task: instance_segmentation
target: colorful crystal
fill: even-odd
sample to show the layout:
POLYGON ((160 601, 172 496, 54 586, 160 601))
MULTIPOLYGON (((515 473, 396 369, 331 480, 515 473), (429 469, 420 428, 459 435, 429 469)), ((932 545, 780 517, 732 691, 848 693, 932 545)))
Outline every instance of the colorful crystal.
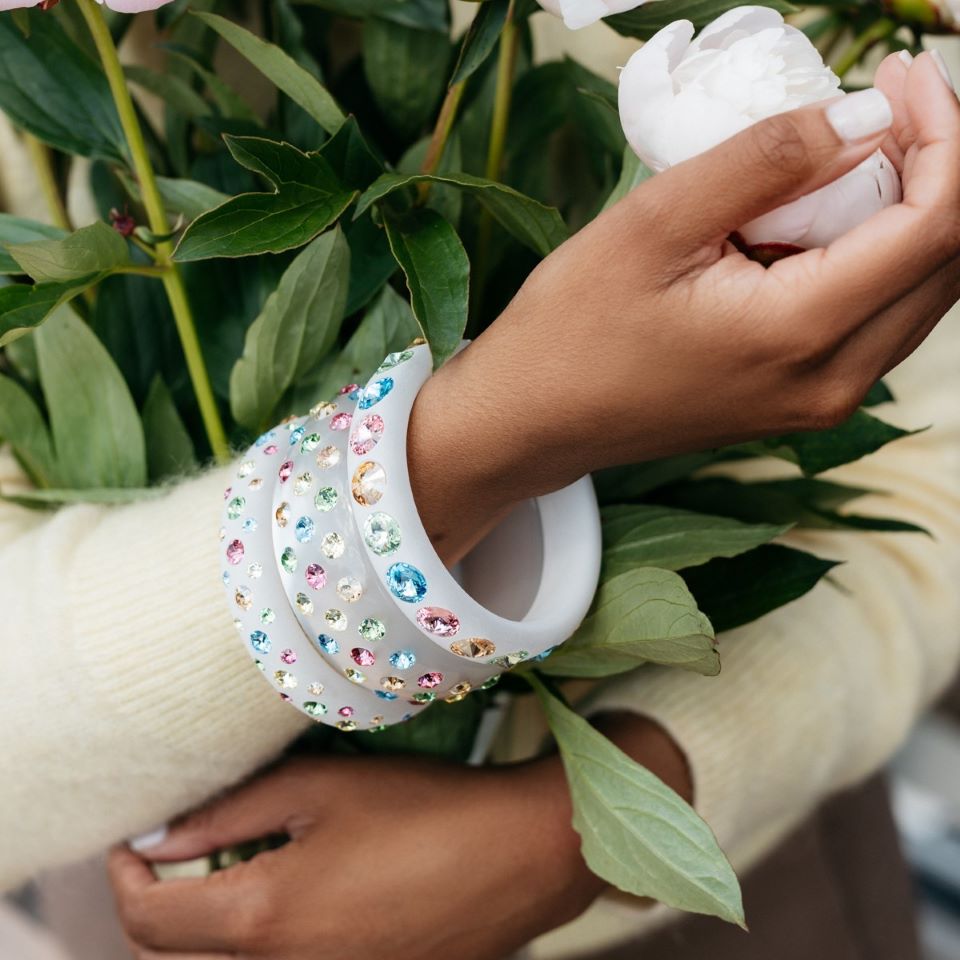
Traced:
POLYGON ((275 431, 271 430, 259 436, 255 442, 255 446, 259 448, 263 446, 275 438, 275 431))
POLYGON ((315 563, 311 563, 306 569, 305 574, 305 578, 308 585, 315 590, 320 590, 327 584, 327 576, 323 567, 315 563))
POLYGON ((350 383, 343 386, 338 390, 338 395, 348 395, 359 389, 359 384, 350 383))
POLYGON ((236 566, 240 564, 243 560, 245 549, 244 544, 239 540, 233 540, 228 546, 226 550, 226 558, 229 564, 236 566))
POLYGON ((455 636, 460 628, 460 620, 454 613, 447 609, 439 607, 421 607, 416 614, 416 621, 423 630, 436 636, 444 638, 455 636))
POLYGON ((369 409, 384 399, 392 390, 394 386, 394 380, 390 377, 384 377, 370 383, 367 387, 360 391, 358 402, 358 407, 363 410, 369 409))
POLYGON ((301 442, 305 434, 305 429, 303 426, 299 426, 290 431, 289 442, 290 446, 294 446, 301 442))
POLYGON ((355 721, 349 720, 338 721, 336 725, 339 730, 343 732, 352 732, 357 729, 357 725, 355 721))
POLYGON ((298 609, 301 613, 308 616, 314 614, 314 604, 311 598, 302 592, 301 592, 296 594, 295 602, 298 609))
POLYGON ((351 485, 352 494, 357 503, 363 506, 373 506, 381 500, 385 492, 386 476, 384 468, 379 464, 373 461, 365 461, 358 466, 352 478, 351 485))
POLYGON ((364 539, 369 548, 377 555, 382 556, 394 553, 401 546, 401 533, 399 523, 391 516, 383 512, 375 512, 366 518, 364 522, 364 539))
POLYGON ((344 717, 352 717, 355 713, 355 709, 351 706, 345 706, 338 709, 338 714, 344 717))
POLYGON ((456 641, 450 644, 451 651, 460 656, 465 658, 476 659, 492 655, 496 652, 495 644, 488 639, 476 637, 472 637, 456 641))
POLYGON ((336 590, 341 599, 349 603, 357 602, 361 597, 363 592, 362 585, 358 579, 348 576, 340 579, 337 584, 336 590))
POLYGON ((289 479, 293 472, 294 466, 294 462, 291 460, 287 460, 282 463, 279 469, 278 474, 280 482, 284 483, 289 479))
POLYGON ((312 433, 303 438, 300 448, 301 453, 304 454, 312 452, 319 446, 322 440, 320 434, 316 433, 312 433))
POLYGON ((247 460, 242 462, 239 468, 237 476, 242 479, 243 479, 251 475, 255 469, 255 462, 252 460, 247 460))
POLYGON ((245 519, 242 525, 242 529, 246 532, 251 533, 256 531, 258 527, 256 519, 252 517, 245 519))
POLYGON ((297 655, 295 651, 289 648, 288 648, 281 651, 280 655, 280 659, 284 664, 291 665, 297 662, 297 655))
POLYGON ((381 686, 385 691, 394 692, 401 690, 405 687, 406 681, 402 678, 390 676, 386 676, 381 679, 381 686))
POLYGON ((328 512, 336 506, 339 496, 337 490, 333 487, 327 486, 320 489, 317 493, 314 500, 314 504, 317 510, 321 512, 328 512))
POLYGON ((269 607, 265 607, 260 611, 259 619, 262 625, 270 625, 275 621, 276 615, 273 609, 269 607))
POLYGON ((324 401, 315 405, 309 412, 311 417, 318 420, 322 420, 332 415, 337 408, 336 404, 328 401, 324 401))
POLYGON ((276 455, 279 451, 279 447, 275 444, 270 444, 265 447, 263 451, 265 455, 271 456, 276 455))
POLYGON ((321 696, 325 689, 323 684, 319 682, 312 682, 308 687, 308 693, 313 696, 321 696))
POLYGON ((257 630, 250 633, 250 642, 253 649, 260 653, 265 654, 270 652, 272 644, 265 632, 257 630))
POLYGON ((404 650, 399 650, 391 654, 389 658, 390 662, 396 669, 401 670, 409 669, 415 665, 416 661, 416 654, 411 650, 408 649, 404 650))
POLYGON ((229 520, 236 520, 241 516, 246 504, 245 498, 241 496, 237 496, 229 501, 226 512, 229 520))
POLYGON ((324 616, 325 621, 330 628, 339 631, 347 630, 348 622, 347 617, 338 609, 331 608, 327 610, 324 616))
POLYGON ((329 445, 320 449, 316 455, 316 465, 322 469, 328 469, 337 465, 340 460, 340 452, 336 446, 329 445))
POLYGON ((443 680, 443 675, 438 672, 429 672, 422 675, 418 678, 418 685, 422 688, 434 688, 440 685, 443 680))
POLYGON ((330 429, 336 431, 344 431, 350 428, 352 417, 350 413, 342 412, 333 416, 330 421, 330 429))
POLYGON ((336 559, 342 556, 345 550, 345 542, 342 536, 334 531, 325 535, 321 541, 320 546, 321 550, 325 556, 331 559, 336 559))
POLYGON ((397 699, 397 694, 384 690, 377 690, 373 692, 375 692, 376 696, 382 699, 387 700, 393 700, 397 699))
POLYGON ((283 670, 279 670, 274 673, 274 679, 278 686, 284 689, 293 689, 297 687, 298 682, 296 676, 289 672, 283 670))
POLYGON ((291 574, 296 571, 298 564, 298 558, 293 548, 288 547, 283 550, 280 559, 281 565, 286 572, 291 574))
POLYGON ((290 506, 288 502, 283 502, 275 509, 275 520, 278 527, 284 528, 288 525, 290 516, 290 506))
POLYGON ((420 602, 425 596, 427 592, 427 581, 422 572, 410 564, 403 562, 391 564, 387 571, 386 582, 392 594, 402 601, 413 603, 420 602))
POLYGON ((354 453, 362 456, 368 454, 378 443, 384 431, 384 420, 377 414, 367 414, 359 423, 350 438, 349 444, 354 453))
POLYGON ((312 701, 303 702, 303 708, 306 713, 312 716, 317 717, 325 715, 327 712, 327 707, 321 703, 312 701))
POLYGON ((375 656, 371 651, 365 648, 353 648, 351 651, 351 657, 359 666, 370 667, 375 665, 375 656))
POLYGON ((527 651, 523 650, 518 651, 497 657, 491 662, 505 669, 509 670, 528 659, 530 655, 527 651))
POLYGON ((366 682, 366 677, 362 671, 349 667, 344 670, 345 677, 352 682, 358 684, 362 684, 366 682))
POLYGON ((338 654, 340 650, 339 642, 330 636, 321 634, 317 639, 317 646, 325 653, 332 656, 338 654))
POLYGON ((305 516, 298 519, 294 529, 295 537, 298 542, 303 543, 308 543, 313 539, 315 532, 315 526, 314 521, 310 518, 305 516))
POLYGON ((252 591, 247 587, 240 587, 235 590, 234 598, 236 605, 242 609, 247 610, 251 609, 253 601, 252 598, 252 591))
POLYGON ((382 640, 386 633, 386 629, 384 625, 380 620, 373 618, 364 618, 359 626, 359 632, 362 638, 368 642, 374 642, 382 640))
POLYGON ((251 491, 257 491, 261 489, 263 485, 263 480, 260 478, 252 478, 248 484, 248 489, 251 491))
POLYGON ((314 482, 313 476, 308 470, 297 476, 294 485, 294 494, 298 496, 302 496, 308 493, 312 487, 314 482))
POLYGON ((387 355, 383 362, 380 366, 378 371, 385 371, 391 369, 404 362, 412 358, 415 354, 410 350, 406 350, 401 352, 393 352, 387 355))
POLYGON ((427 691, 425 692, 419 692, 413 695, 410 702, 416 705, 424 705, 433 702, 436 698, 436 694, 432 692, 427 691))

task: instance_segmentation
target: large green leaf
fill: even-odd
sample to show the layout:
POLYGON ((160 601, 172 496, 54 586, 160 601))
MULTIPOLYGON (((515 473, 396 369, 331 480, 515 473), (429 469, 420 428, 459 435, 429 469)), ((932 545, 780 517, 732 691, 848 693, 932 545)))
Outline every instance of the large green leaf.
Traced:
POLYGON ((719 633, 753 621, 807 593, 837 564, 802 551, 779 545, 765 545, 738 557, 714 559, 706 564, 683 571, 682 576, 704 612, 719 633))
POLYGON ((603 512, 604 566, 606 576, 612 576, 639 566, 654 566, 672 571, 702 564, 716 557, 732 557, 757 547, 786 532, 790 524, 743 523, 735 519, 646 504, 606 507, 603 512))
POLYGON ((349 383, 365 383, 389 353, 401 350, 409 345, 420 333, 409 304, 389 286, 385 286, 342 351, 332 353, 314 373, 295 384, 290 400, 289 412, 302 412, 321 400, 329 399, 343 386, 349 383))
POLYGON ((306 154, 291 145, 255 137, 227 138, 227 144, 235 159, 244 166, 264 176, 274 187, 274 192, 240 195, 201 215, 186 230, 176 250, 175 259, 183 261, 197 260, 215 257, 236 257, 281 252, 302 246, 330 226, 346 209, 355 197, 355 192, 343 186, 324 157, 316 153, 306 154))
POLYGON ((56 283, 75 282, 80 279, 95 274, 105 275, 117 268, 131 265, 127 243, 118 232, 99 220, 61 239, 44 239, 22 244, 7 244, 7 251, 24 273, 39 283, 56 283))
POLYGON ((769 439, 746 446, 749 451, 770 454, 797 464, 805 474, 814 475, 856 460, 872 453, 891 442, 910 435, 915 431, 904 430, 886 423, 863 410, 859 410, 840 426, 826 431, 797 433, 769 439))
POLYGON ((446 84, 452 48, 446 33, 403 26, 378 18, 369 19, 364 27, 363 67, 368 84, 385 119, 394 128, 406 135, 414 134, 421 130, 432 117, 446 84))
MULTIPOLYGON (((665 0, 646 4, 632 11, 606 18, 606 23, 622 34, 646 40, 671 22, 683 19, 691 20, 698 30, 727 11, 742 4, 737 0, 665 0)), ((764 5, 785 14, 797 12, 797 8, 784 0, 765 0, 764 5)))
POLYGON ((192 180, 157 177, 157 186, 167 211, 174 216, 182 215, 188 220, 192 220, 211 209, 224 203, 229 199, 227 195, 205 184, 192 180))
POLYGON ((238 423, 258 431, 269 425, 270 417, 286 390, 315 367, 335 342, 343 316, 349 282, 349 248, 340 229, 336 229, 319 237, 301 252, 285 272, 275 292, 268 299, 260 315, 248 330, 243 355, 234 367, 230 382, 231 411, 238 423))
POLYGON ((55 489, 24 490, 13 494, 4 495, 0 492, 0 499, 20 505, 35 508, 54 507, 68 504, 83 503, 114 505, 138 502, 159 497, 165 493, 164 487, 127 488, 55 489))
POLYGON ((385 173, 358 199, 357 210, 358 216, 372 205, 397 191, 418 183, 448 184, 474 196, 507 231, 520 241, 542 256, 546 256, 567 239, 570 234, 558 211, 518 192, 504 184, 463 173, 436 174, 434 175, 385 173))
POLYGON ((148 469, 151 482, 155 483, 171 476, 178 476, 188 472, 197 464, 193 443, 175 405, 169 390, 159 374, 153 381, 144 405, 142 419, 147 448, 148 469))
POLYGON ((7 441, 33 481, 44 488, 56 483, 56 470, 53 446, 48 428, 39 409, 29 393, 9 377, 0 375, 0 442, 7 441))
POLYGON ((480 8, 473 20, 463 40, 459 56, 450 81, 450 85, 465 81, 481 66, 496 47, 510 7, 510 0, 487 0, 480 8))
POLYGON ((677 909, 714 916, 743 925, 744 914, 738 881, 709 827, 686 802, 651 772, 642 767, 549 692, 537 678, 531 678, 562 756, 573 805, 573 828, 581 835, 583 858, 594 873, 620 889, 638 896, 648 896, 677 909))
POLYGON ((425 339, 429 342, 435 367, 439 367, 456 351, 461 341, 468 319, 470 265, 466 252, 456 232, 450 224, 434 211, 427 209, 417 209, 401 217, 387 216, 385 222, 390 247, 407 280, 414 315, 425 339))
POLYGON ((0 213, 0 274, 6 275, 23 273, 22 270, 5 249, 10 244, 15 245, 24 244, 40 240, 53 240, 62 239, 67 236, 67 232, 60 228, 4 213, 0 213))
POLYGON ((631 191, 653 175, 652 171, 640 160, 628 144, 623 150, 623 162, 619 179, 603 205, 604 211, 627 196, 631 191))
POLYGON ((397 270, 397 264, 390 249, 385 230, 374 222, 372 216, 368 215, 345 226, 345 234, 351 249, 351 269, 350 288, 345 314, 349 316, 369 303, 397 270))
POLYGON ((145 487, 147 480, 146 454, 142 424, 129 390, 118 368, 95 334, 70 310, 62 309, 35 332, 41 383, 49 415, 60 480, 67 489, 145 487))
POLYGON ((719 674, 720 662, 714 643, 714 631, 681 578, 671 571, 648 567, 635 567, 604 582, 599 589, 592 611, 574 635, 538 667, 547 673, 567 677, 600 677, 625 672, 649 662, 676 666, 706 675, 719 674))
POLYGON ((644 498, 649 492, 692 474, 718 459, 719 451, 707 451, 654 460, 643 463, 620 466, 599 471, 593 475, 594 484, 601 505, 619 504, 644 498))
POLYGON ((214 30, 285 94, 317 121, 320 126, 329 133, 335 132, 343 122, 344 115, 329 92, 315 77, 280 48, 261 39, 232 21, 212 13, 195 13, 195 15, 214 30))
POLYGON ((0 348, 5 346, 42 324, 55 309, 102 279, 103 274, 94 274, 63 283, 9 284, 0 288, 0 348))
POLYGON ((401 25, 436 31, 447 31, 449 27, 449 6, 446 0, 297 0, 299 4, 314 6, 345 16, 363 18, 375 16, 401 25))
POLYGON ((16 125, 32 133, 41 140, 68 153, 90 156, 97 155, 120 161, 126 157, 125 140, 107 82, 102 71, 67 35, 53 16, 36 16, 31 18, 30 38, 25 38, 9 18, 0 16, 0 107, 16 125))
POLYGON ((212 111, 211 105, 183 78, 173 73, 156 71, 146 67, 137 65, 128 65, 124 67, 124 74, 130 82, 159 98, 184 117, 195 118, 209 115, 212 111))

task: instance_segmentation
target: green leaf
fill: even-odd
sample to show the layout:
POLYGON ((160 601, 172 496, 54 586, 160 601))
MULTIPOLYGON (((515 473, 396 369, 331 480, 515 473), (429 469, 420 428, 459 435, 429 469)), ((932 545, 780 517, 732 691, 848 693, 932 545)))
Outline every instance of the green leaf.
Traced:
POLYGON ((169 390, 159 374, 154 379, 144 405, 142 419, 147 448, 147 461, 150 480, 155 483, 171 476, 183 475, 196 466, 196 457, 193 443, 175 405, 169 390))
POLYGON ((8 275, 22 273, 22 270, 5 249, 8 244, 17 245, 40 240, 58 240, 67 236, 67 232, 60 228, 4 213, 0 213, 0 274, 8 275))
POLYGON ((65 487, 78 489, 144 487, 148 481, 143 429, 138 412, 123 377, 105 348, 91 331, 72 311, 63 309, 35 332, 41 383, 49 415, 60 480, 65 487))
POLYGON ((342 322, 349 281, 349 248, 340 229, 336 228, 313 241, 288 267, 275 291, 268 299, 261 313, 248 330, 243 355, 234 368, 230 381, 231 411, 239 423, 257 432, 269 425, 270 417, 286 390, 315 367, 333 345, 342 322))
POLYGON ((351 250, 351 266, 350 287, 344 315, 349 316, 367 305, 377 294, 397 270, 397 264, 390 249, 385 230, 373 222, 372 217, 368 215, 347 225, 344 232, 351 250))
POLYGON ((601 209, 606 210, 624 198, 636 187, 641 183, 653 176, 653 172, 640 160, 628 144, 623 150, 623 162, 620 178, 601 209))
POLYGON ((223 257, 236 257, 267 253, 277 253, 303 246, 336 221, 354 199, 355 193, 342 185, 322 154, 304 154, 292 145, 254 137, 225 137, 227 144, 235 159, 244 166, 264 176, 274 187, 274 193, 254 193, 240 195, 201 215, 187 228, 175 252, 175 260, 186 261, 223 257))
POLYGON ((706 675, 716 675, 720 669, 720 660, 714 645, 714 633, 708 618, 702 614, 682 579, 671 571, 648 567, 635 567, 607 580, 600 587, 591 612, 574 635, 555 651, 549 659, 538 665, 542 672, 558 676, 595 678, 625 672, 649 662, 676 666, 706 675))
POLYGON ((481 66, 496 47, 509 10, 510 0, 487 0, 480 8, 473 20, 463 40, 459 56, 450 81, 450 86, 466 80, 481 66))
POLYGON ((389 286, 385 286, 342 351, 333 353, 313 374, 294 385, 289 412, 301 411, 311 408, 316 402, 331 398, 341 386, 350 383, 365 383, 372 375, 387 354, 404 349, 420 334, 409 304, 389 286))
POLYGON ((174 216, 182 215, 188 220, 192 220, 209 210, 222 204, 229 199, 227 195, 204 184, 193 180, 158 177, 157 182, 158 189, 167 211, 174 216))
MULTIPOLYGON (((691 20, 697 31, 729 10, 741 5, 739 0, 670 0, 670 3, 650 3, 632 11, 605 18, 605 22, 615 30, 623 35, 646 40, 671 22, 683 19, 691 20)), ((785 14, 796 13, 798 8, 783 0, 765 0, 763 5, 785 14)))
POLYGON ((11 284, 0 288, 0 348, 5 346, 42 324, 54 310, 100 280, 103 275, 93 274, 73 281, 61 283, 21 284, 11 284))
POLYGON ((0 375, 0 440, 8 443, 34 483, 45 488, 56 482, 55 458, 50 433, 39 409, 30 394, 9 377, 0 375))
POLYGON ((838 563, 780 545, 765 545, 738 557, 714 559, 706 564, 683 571, 682 575, 701 608, 709 618, 716 631, 721 632, 751 622, 807 593, 838 563))
POLYGON ((641 499, 654 490, 692 474, 717 460, 720 455, 718 451, 706 451, 600 470, 593 475, 594 485, 601 505, 617 504, 641 499))
POLYGON ((117 268, 131 264, 127 243, 119 233, 103 222, 98 221, 61 239, 45 239, 22 244, 7 244, 7 251, 23 271, 39 283, 58 283, 71 282, 95 274, 107 274, 117 268))
MULTIPOLYGON (((463 191, 450 185, 442 184, 433 184, 427 195, 424 205, 434 210, 458 229, 463 209, 463 191)), ((402 175, 419 175, 432 141, 432 136, 427 136, 420 139, 407 150, 396 164, 396 173, 402 175)), ((441 175, 459 173, 462 169, 462 150, 459 136, 454 131, 449 138, 435 173, 441 175)))
POLYGON ((466 251, 452 226, 437 213, 428 209, 418 209, 400 218, 386 217, 385 224, 389 243, 394 256, 404 273, 411 296, 412 309, 423 336, 429 342, 435 369, 455 353, 461 341, 468 319, 470 266, 466 251))
POLYGON ((451 46, 446 33, 408 27, 373 17, 365 24, 363 38, 363 67, 368 84, 386 121, 403 134, 415 134, 423 128, 432 117, 446 85, 451 46))
POLYGON ((399 190, 421 182, 451 185, 475 197, 506 230, 541 256, 546 256, 567 239, 569 233, 558 211, 518 192, 504 184, 463 173, 426 175, 420 174, 408 175, 385 173, 358 200, 356 215, 360 215, 372 205, 399 190))
POLYGON ((877 406, 886 403, 895 401, 895 397, 889 387, 884 381, 880 380, 875 383, 864 400, 862 406, 867 407, 877 406))
POLYGON ((238 121, 247 121, 254 124, 259 124, 258 116, 250 105, 238 92, 215 73, 207 69, 193 57, 181 50, 171 49, 168 52, 172 64, 183 67, 187 71, 195 75, 204 83, 220 114, 225 118, 238 121))
POLYGON ((653 505, 621 505, 605 508, 603 512, 604 566, 606 576, 612 576, 639 566, 654 566, 670 570, 676 570, 699 565, 717 557, 732 557, 762 545, 787 531, 791 524, 746 524, 734 519, 653 505))
POLYGON ((642 767, 549 692, 534 676, 532 681, 560 751, 573 804, 573 826, 582 838, 582 855, 593 873, 630 894, 652 897, 669 906, 686 911, 705 914, 743 925, 744 917, 739 883, 709 827, 687 803, 651 772, 642 767))
POLYGON ((259 38, 242 27, 223 17, 210 13, 193 14, 214 30, 293 101, 315 119, 320 126, 329 133, 334 133, 344 121, 344 115, 326 88, 310 73, 280 48, 259 38))
POLYGON ((859 410, 840 426, 826 431, 797 433, 769 439, 745 446, 750 452, 763 452, 797 464, 806 475, 814 475, 859 459, 876 451, 891 442, 918 432, 905 430, 886 423, 863 410, 859 410))
POLYGON ((446 0, 298 0, 300 4, 314 6, 345 16, 363 18, 375 16, 401 25, 436 31, 447 31, 449 27, 449 7, 446 0))
POLYGON ((91 489, 50 489, 22 491, 8 495, 0 493, 0 499, 28 507, 46 507, 77 503, 85 503, 115 505, 137 502, 156 498, 167 492, 161 487, 152 488, 113 488, 91 489))
POLYGON ((0 107, 16 125, 34 134, 38 139, 68 153, 89 156, 101 156, 122 162, 127 154, 125 141, 107 81, 102 71, 66 34, 54 16, 41 15, 31 18, 31 34, 26 39, 10 18, 0 17, 0 107))
POLYGON ((212 106, 183 78, 167 72, 163 73, 139 65, 125 65, 124 74, 129 81, 164 101, 170 107, 185 117, 192 118, 206 116, 212 113, 212 106))
POLYGON ((362 134, 355 118, 351 116, 345 121, 337 132, 323 146, 318 152, 327 162, 343 185, 353 190, 364 190, 383 172, 384 166, 380 158, 375 154, 362 134))

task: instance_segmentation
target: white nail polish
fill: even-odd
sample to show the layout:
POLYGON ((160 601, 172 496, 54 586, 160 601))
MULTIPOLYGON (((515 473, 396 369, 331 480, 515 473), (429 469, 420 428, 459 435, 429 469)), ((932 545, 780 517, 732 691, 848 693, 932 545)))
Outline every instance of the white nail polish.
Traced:
POLYGON ((936 49, 931 49, 929 53, 944 80, 951 91, 954 91, 954 84, 948 67, 940 51, 936 49))
POLYGON ((144 852, 162 843, 166 838, 168 834, 168 829, 165 825, 154 830, 131 839, 128 844, 131 849, 136 852, 144 852))
POLYGON ((913 55, 908 50, 900 50, 897 54, 897 56, 908 69, 914 61, 913 55))
POLYGON ((879 90, 871 88, 846 95, 833 103, 826 109, 826 118, 838 136, 846 143, 853 143, 875 135, 889 128, 893 121, 893 113, 887 97, 879 90))

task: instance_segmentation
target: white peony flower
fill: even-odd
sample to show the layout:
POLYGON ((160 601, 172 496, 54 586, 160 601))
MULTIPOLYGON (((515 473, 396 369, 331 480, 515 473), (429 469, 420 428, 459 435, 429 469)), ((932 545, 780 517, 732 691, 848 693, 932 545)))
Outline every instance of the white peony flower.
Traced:
POLYGON ((632 10, 644 4, 648 0, 538 0, 541 7, 551 13, 563 19, 569 29, 579 29, 590 25, 605 17, 632 10))
MULTIPOLYGON (((620 76, 619 103, 621 120, 627 140, 641 159, 656 172, 702 153, 764 118, 842 94, 839 79, 823 62, 819 53, 803 32, 785 23, 780 14, 765 7, 745 6, 728 11, 704 29, 695 40, 692 23, 680 19, 664 28, 631 57, 620 76)), ((748 244, 782 243, 808 248, 825 246, 881 209, 901 200, 901 182, 891 162, 879 151, 839 180, 746 225, 739 232, 748 244)))
MULTIPOLYGON (((173 0, 96 0, 101 4, 105 4, 113 11, 123 13, 136 13, 156 9, 172 1, 173 0)), ((0 0, 0 11, 40 6, 45 0, 0 0)))

